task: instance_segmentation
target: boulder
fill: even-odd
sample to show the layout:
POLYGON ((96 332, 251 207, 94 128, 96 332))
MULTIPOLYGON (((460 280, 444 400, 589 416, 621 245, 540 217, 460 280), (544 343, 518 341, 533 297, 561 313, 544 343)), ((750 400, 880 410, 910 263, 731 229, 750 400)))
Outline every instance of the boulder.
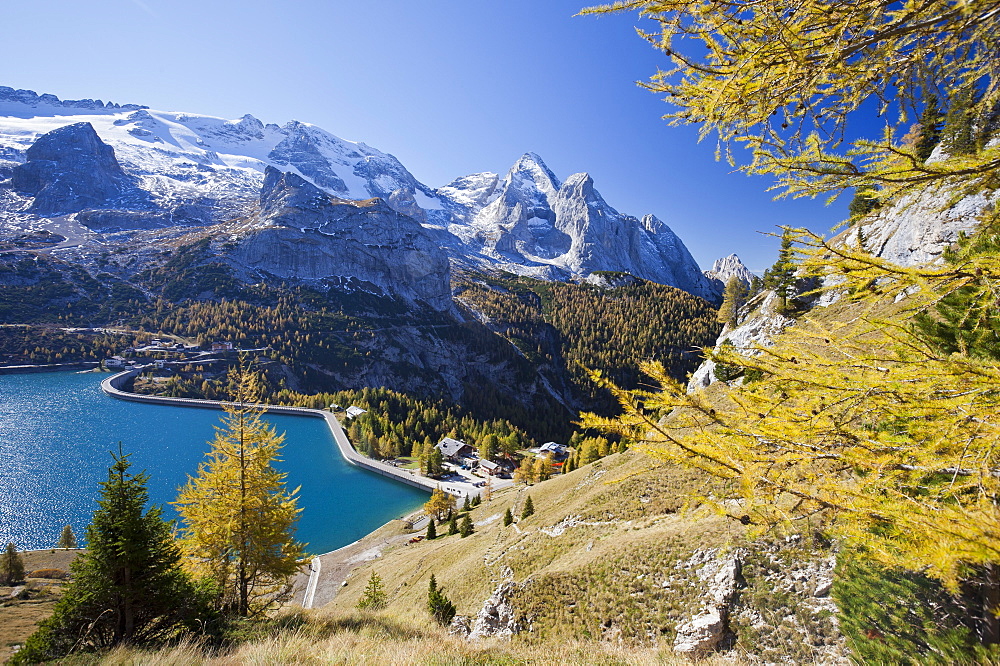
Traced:
POLYGON ((520 632, 522 628, 518 620, 516 612, 510 602, 511 597, 518 587, 514 581, 505 581, 499 585, 490 597, 485 601, 483 606, 477 615, 468 636, 470 640, 474 639, 492 637, 509 637, 520 632))
POLYGON ((718 608, 710 608, 697 616, 690 621, 676 627, 676 636, 673 648, 674 652, 696 657, 702 657, 716 648, 723 638, 727 630, 727 624, 725 616, 718 608))

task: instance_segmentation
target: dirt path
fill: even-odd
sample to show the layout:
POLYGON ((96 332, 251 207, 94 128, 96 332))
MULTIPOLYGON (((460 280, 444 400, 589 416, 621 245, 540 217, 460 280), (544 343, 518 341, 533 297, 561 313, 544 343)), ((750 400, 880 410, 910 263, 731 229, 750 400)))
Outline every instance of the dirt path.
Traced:
POLYGON ((296 578, 293 585, 293 603, 309 608, 318 608, 330 602, 344 586, 345 580, 350 585, 350 573, 364 563, 379 558, 385 549, 406 546, 410 539, 423 533, 427 525, 427 517, 416 513, 402 520, 393 520, 357 541, 339 549, 316 557, 296 578), (310 584, 310 573, 314 579, 310 584))

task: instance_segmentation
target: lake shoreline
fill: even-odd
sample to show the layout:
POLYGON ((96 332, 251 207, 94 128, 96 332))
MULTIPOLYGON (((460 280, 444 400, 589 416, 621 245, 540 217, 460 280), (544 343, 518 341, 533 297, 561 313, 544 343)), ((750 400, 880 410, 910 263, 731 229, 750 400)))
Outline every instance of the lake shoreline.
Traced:
POLYGON ((100 368, 101 364, 97 361, 83 361, 81 362, 54 364, 21 365, 7 366, 0 366, 0 375, 19 374, 27 374, 49 372, 92 370, 100 368))
MULTIPOLYGON (((459 498, 471 498, 479 495, 481 490, 472 484, 452 481, 443 486, 441 481, 417 475, 410 470, 402 469, 360 454, 349 441, 341 424, 334 414, 325 410, 290 406, 261 404, 256 406, 266 413, 321 418, 326 422, 341 455, 348 463, 427 492, 440 488, 459 498)), ((138 374, 140 370, 126 370, 101 381, 101 389, 109 396, 120 400, 172 406, 224 410, 228 402, 201 399, 165 397, 141 394, 123 390, 123 386, 138 374)))
MULTIPOLYGON (((44 549, 55 543, 63 527, 69 523, 77 534, 82 534, 95 507, 96 488, 106 480, 110 454, 121 440, 136 470, 150 470, 148 487, 151 503, 163 506, 168 514, 177 491, 204 460, 222 412, 215 409, 179 409, 110 398, 99 386, 111 373, 65 371, 0 375, 0 457, 9 464, 0 481, 0 538, 22 549, 44 549)), ((390 520, 411 512, 427 501, 428 491, 386 479, 346 461, 339 453, 329 427, 321 421, 270 413, 265 418, 288 437, 278 469, 289 474, 288 482, 300 489, 301 512, 296 538, 307 543, 311 553, 325 553, 363 537, 390 520)))

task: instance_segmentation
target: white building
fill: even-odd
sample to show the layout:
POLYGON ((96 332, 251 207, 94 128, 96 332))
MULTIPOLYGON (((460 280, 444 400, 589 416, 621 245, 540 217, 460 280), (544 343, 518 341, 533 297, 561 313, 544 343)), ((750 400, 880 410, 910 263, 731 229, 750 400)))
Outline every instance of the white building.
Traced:
POLYGON ((105 359, 104 363, 105 367, 112 368, 124 367, 127 363, 123 357, 119 356, 113 356, 113 357, 105 359))

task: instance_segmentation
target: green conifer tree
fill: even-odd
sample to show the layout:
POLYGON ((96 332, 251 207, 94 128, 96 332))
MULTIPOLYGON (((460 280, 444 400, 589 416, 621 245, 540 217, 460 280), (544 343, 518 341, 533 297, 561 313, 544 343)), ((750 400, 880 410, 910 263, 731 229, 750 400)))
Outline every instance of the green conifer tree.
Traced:
POLYGON ((849 204, 848 209, 849 214, 852 221, 865 216, 876 210, 882 205, 877 195, 877 189, 870 187, 866 189, 857 189, 854 196, 849 204))
POLYGON ((470 517, 467 513, 464 517, 460 527, 461 538, 464 538, 474 533, 474 528, 470 517))
POLYGON ((445 597, 443 588, 438 587, 434 575, 432 574, 429 582, 428 595, 428 609, 432 616, 440 625, 445 626, 450 624, 456 613, 456 608, 452 602, 445 597))
POLYGON ((435 523, 433 518, 429 518, 428 525, 426 533, 426 540, 432 540, 437 537, 435 523))
POLYGON ((360 610, 368 610, 377 611, 386 607, 388 603, 388 597, 381 579, 379 575, 373 571, 371 574, 365 589, 356 606, 360 610))
POLYGON ((0 556, 0 580, 6 585, 11 585, 24 579, 25 570, 22 557, 17 551, 15 544, 8 543, 2 556, 0 556))
POLYGON ((792 239, 790 234, 787 230, 783 232, 778 258, 774 265, 765 272, 763 280, 765 288, 773 290, 779 300, 778 309, 781 314, 788 313, 791 309, 790 300, 794 293, 796 265, 794 259, 794 251, 792 247, 792 239))
POLYGON ((160 507, 154 506, 143 512, 148 499, 147 474, 130 475, 128 456, 118 452, 105 482, 101 483, 101 496, 91 522, 86 531, 87 549, 71 563, 72 579, 52 614, 28 640, 23 649, 16 654, 13 663, 30 663, 61 658, 76 649, 87 651, 105 649, 124 643, 136 646, 152 645, 172 638, 183 632, 204 628, 213 617, 207 590, 194 586, 182 569, 180 551, 173 541, 171 525, 163 521, 160 507))
MULTIPOLYGON (((930 342, 946 355, 958 353, 981 359, 1000 360, 1000 314, 992 302, 977 301, 974 296, 983 289, 978 280, 973 280, 968 284, 946 295, 936 303, 933 311, 919 313, 914 319, 914 331, 922 338, 930 342)), ((1000 230, 995 223, 979 230, 972 238, 960 237, 956 248, 945 251, 944 258, 953 265, 972 257, 991 256, 1000 256, 1000 230)))
POLYGON ((932 95, 928 99, 921 114, 919 122, 919 136, 915 145, 916 153, 921 160, 926 161, 930 156, 934 149, 941 142, 944 115, 938 103, 937 97, 932 95))
POLYGON ((970 84, 957 90, 952 96, 942 129, 941 140, 946 151, 952 156, 973 155, 977 152, 977 138, 974 125, 976 107, 979 100, 979 94, 975 87, 970 84))
POLYGON ((847 639, 854 657, 861 663, 918 665, 932 663, 995 663, 977 643, 971 609, 962 602, 962 598, 948 593, 940 582, 918 573, 880 565, 867 554, 844 549, 839 555, 831 594, 836 603, 841 630, 847 639))
POLYGON ((453 514, 449 520, 449 527, 448 534, 453 535, 459 533, 459 528, 457 520, 457 515, 453 514))
POLYGON ((528 495, 525 502, 521 515, 521 518, 524 519, 534 514, 534 510, 535 511, 532 499, 530 495, 528 495))
POLYGON ((510 507, 508 507, 504 515, 503 520, 503 526, 510 526, 514 521, 513 515, 510 507))

